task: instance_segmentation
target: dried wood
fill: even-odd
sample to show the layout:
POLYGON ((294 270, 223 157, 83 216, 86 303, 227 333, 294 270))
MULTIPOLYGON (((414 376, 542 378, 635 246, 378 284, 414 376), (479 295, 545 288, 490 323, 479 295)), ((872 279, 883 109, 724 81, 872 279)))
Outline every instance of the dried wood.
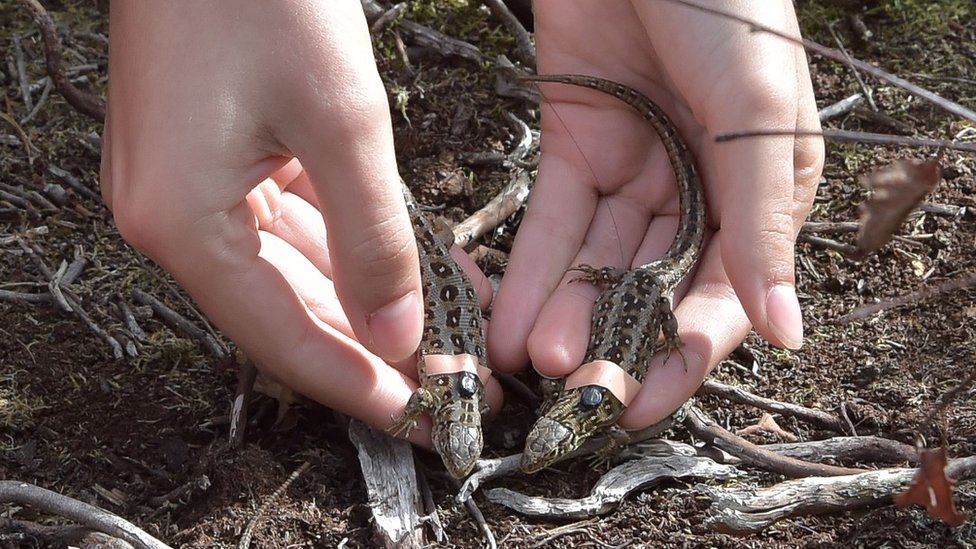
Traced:
MULTIPOLYGON (((467 42, 449 36, 445 34, 412 21, 402 20, 398 23, 397 28, 408 40, 421 47, 430 49, 446 57, 456 56, 479 63, 483 61, 483 55, 477 47, 467 42)), ((382 16, 387 10, 374 0, 361 0, 364 11, 368 19, 373 20, 382 16)))
POLYGON ((20 542, 22 547, 60 547, 94 549, 133 549, 133 545, 121 539, 83 526, 73 525, 46 525, 24 520, 12 520, 6 519, 2 539, 5 543, 20 542))
POLYGON ((696 394, 703 395, 713 395, 740 404, 744 404, 756 407, 762 410, 796 418, 826 429, 841 433, 847 433, 848 429, 842 419, 826 412, 794 404, 778 401, 750 393, 742 389, 710 380, 705 380, 696 394))
POLYGON ((534 68, 536 65, 536 52, 534 43, 531 35, 518 19, 511 11, 503 0, 483 0, 483 3, 487 5, 493 14, 500 19, 505 27, 515 39, 517 49, 520 59, 525 66, 534 68))
POLYGON ((137 288, 133 288, 132 293, 133 299, 138 303, 151 307, 154 313, 170 326, 179 330, 195 340, 205 349, 222 362, 227 356, 222 346, 205 330, 198 327, 188 320, 153 296, 137 288))
POLYGON ((125 541, 140 549, 171 549, 167 545, 147 533, 130 522, 108 511, 49 490, 24 482, 8 480, 0 482, 0 503, 26 505, 38 508, 43 512, 60 516, 95 530, 98 530, 125 541))
MULTIPOLYGON (((759 531, 784 518, 840 511, 887 503, 893 495, 909 484, 916 473, 916 469, 904 468, 895 468, 866 472, 855 475, 825 478, 815 477, 787 481, 767 488, 719 488, 711 487, 703 489, 713 501, 706 524, 720 533, 745 534, 759 531)), ((970 478, 976 474, 976 456, 952 460, 946 472, 956 480, 970 478)))
MULTIPOLYGON (((21 5, 27 10, 40 30, 44 42, 47 70, 56 88, 71 106, 80 112, 102 122, 105 117, 105 101, 98 95, 83 91, 74 85, 64 72, 61 50, 61 41, 53 21, 43 6, 36 0, 20 0, 21 5)), ((29 108, 29 94, 26 100, 29 108)))
MULTIPOLYGON (((500 458, 486 459, 479 459, 472 472, 462 485, 456 498, 458 502, 462 503, 471 497, 484 482, 519 472, 521 453, 500 458)), ((648 449, 660 444, 670 444, 666 441, 650 440, 660 436, 678 422, 682 421, 686 413, 686 408, 682 407, 672 415, 658 423, 644 429, 628 433, 630 446, 622 452, 622 456, 626 456, 630 453, 636 452, 640 455, 649 455, 643 452, 649 452, 653 455, 661 455, 648 449)), ((568 459, 579 456, 593 454, 605 446, 607 441, 605 436, 588 441, 579 449, 564 456, 562 460, 568 459)))
POLYGON ((367 500, 372 511, 376 537, 379 544, 387 548, 419 548, 426 544, 421 526, 421 521, 418 510, 421 504, 412 449, 409 442, 391 437, 354 419, 349 421, 349 438, 357 449, 367 493, 367 500))
POLYGON ((628 494, 659 483, 666 479, 692 477, 725 480, 741 475, 734 467, 717 463, 709 458, 676 454, 667 456, 650 456, 626 462, 612 469, 601 478, 586 497, 578 499, 531 497, 508 489, 498 488, 487 490, 484 495, 491 502, 503 505, 527 516, 565 519, 570 518, 583 518, 609 512, 628 494))
POLYGON ((790 477, 827 476, 837 476, 861 473, 861 470, 809 462, 778 454, 762 446, 755 445, 721 427, 695 407, 689 407, 684 423, 685 427, 697 437, 740 459, 745 463, 790 477))
POLYGON ((901 463, 916 464, 918 459, 918 453, 914 446, 889 439, 872 436, 854 436, 850 437, 836 437, 824 440, 763 445, 763 448, 788 457, 815 462, 831 461, 897 464, 901 463))
POLYGON ((454 227, 455 244, 467 250, 479 237, 494 229, 497 225, 517 211, 527 200, 531 186, 532 180, 524 170, 517 175, 487 204, 469 217, 454 227))
POLYGON ((863 93, 856 93, 818 111, 818 117, 821 122, 825 122, 836 117, 847 113, 851 111, 865 99, 863 93))

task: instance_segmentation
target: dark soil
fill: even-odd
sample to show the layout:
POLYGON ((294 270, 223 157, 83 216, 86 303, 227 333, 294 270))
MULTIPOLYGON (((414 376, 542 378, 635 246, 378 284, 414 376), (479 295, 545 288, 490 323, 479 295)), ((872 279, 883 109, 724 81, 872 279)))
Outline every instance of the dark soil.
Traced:
MULTIPOLYGON (((227 416, 237 380, 233 371, 187 337, 155 319, 145 319, 130 294, 134 288, 151 293, 199 325, 203 325, 168 277, 124 244, 102 202, 73 191, 47 168, 60 168, 97 193, 100 125, 74 111, 53 91, 30 121, 17 76, 18 54, 32 83, 44 77, 43 51, 35 28, 16 2, 0 4, 0 39, 4 53, 0 81, 5 96, 0 119, 0 184, 40 192, 50 183, 68 188, 67 202, 54 210, 0 196, 0 291, 42 292, 48 280, 13 237, 35 247, 53 270, 81 255, 89 266, 70 288, 95 323, 136 345, 137 356, 119 360, 77 315, 61 312, 49 303, 0 302, 0 478, 27 481, 105 508, 131 520, 175 547, 235 547, 253 513, 302 461, 313 466, 289 488, 254 535, 255 547, 372 547, 370 515, 355 453, 341 425, 326 408, 306 404, 293 406, 284 422, 275 426, 275 402, 262 396, 253 404, 244 449, 227 447, 227 416), (148 337, 138 342, 122 320, 121 305, 134 309, 148 337), (158 498, 186 484, 190 490, 164 503, 158 498), (206 490, 192 488, 205 477, 206 490)), ((931 445, 946 444, 952 457, 976 454, 976 412, 972 384, 964 386, 939 420, 923 423, 933 406, 976 366, 976 288, 969 286, 906 302, 863 320, 844 322, 840 318, 859 306, 938 287, 976 272, 976 181, 974 156, 949 152, 941 159, 947 175, 928 202, 970 208, 963 216, 918 214, 900 228, 902 237, 861 263, 819 246, 800 244, 797 265, 808 338, 801 352, 777 351, 753 335, 745 342, 759 366, 735 358, 721 365, 714 377, 766 396, 838 413, 842 403, 860 432, 912 443, 919 434, 931 445)), ((482 204, 509 179, 505 168, 461 165, 464 154, 511 151, 513 136, 503 112, 533 121, 531 106, 495 95, 491 68, 410 48, 412 69, 403 65, 389 31, 378 40, 381 68, 391 94, 402 170, 425 203, 444 206, 440 214, 457 222, 482 204)), ((672 482, 627 499, 609 515, 573 525, 527 519, 480 499, 481 508, 502 547, 550 546, 871 547, 971 547, 976 541, 972 524, 953 530, 917 510, 897 511, 892 506, 784 521, 758 535, 739 538, 714 533, 702 524, 709 503, 684 483, 672 482)), ((976 102, 976 10, 969 0, 859 2, 838 0, 806 0, 798 5, 806 34, 832 46, 830 26, 853 55, 923 85, 972 109, 976 102), (849 15, 859 15, 873 36, 864 39, 849 23, 849 15)), ((853 221, 866 194, 856 177, 895 159, 932 153, 889 147, 831 144, 812 221, 853 221)), ((63 2, 51 8, 70 54, 66 62, 96 90, 105 93, 107 6, 90 2, 63 2)), ((515 50, 509 34, 474 3, 418 3, 410 17, 476 44, 489 58, 515 50)), ((870 82, 880 110, 925 137, 973 139, 972 125, 887 85, 870 82)), ((598 476, 581 461, 563 464, 533 477, 514 477, 495 483, 535 494, 581 496, 598 476)), ((452 505, 452 486, 432 456, 422 454, 452 547, 482 547, 483 540, 467 512, 452 505)), ((829 105, 859 90, 848 68, 815 56, 811 60, 819 106, 829 105)), ((705 398, 703 405, 720 424, 736 429, 755 423, 760 412, 705 398)), ((524 429, 532 412, 511 398, 515 425, 489 425, 487 455, 504 455, 517 450, 503 444, 505 430, 524 429)), ((829 124, 835 128, 892 133, 897 127, 852 113, 829 124)), ((976 483, 963 481, 955 488, 958 507, 976 510, 976 483)), ((15 536, 13 524, 0 524, 0 547, 34 547, 37 542, 15 536)), ((3 517, 46 523, 55 520, 30 509, 7 505, 3 517)), ((808 440, 831 435, 786 419, 782 427, 808 440)), ((43 84, 32 92, 33 105, 41 101, 43 84)), ((756 475, 768 484, 776 477, 756 475)))

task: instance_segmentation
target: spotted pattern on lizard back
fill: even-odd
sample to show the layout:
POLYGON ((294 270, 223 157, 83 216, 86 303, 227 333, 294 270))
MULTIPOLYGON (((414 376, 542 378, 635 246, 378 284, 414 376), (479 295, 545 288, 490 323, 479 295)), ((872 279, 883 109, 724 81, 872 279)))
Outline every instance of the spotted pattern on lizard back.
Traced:
MULTIPOLYGON (((622 84, 595 77, 576 75, 541 75, 524 77, 530 81, 560 83, 590 88, 616 97, 637 111, 657 132, 667 153, 674 172, 680 199, 680 217, 675 238, 663 258, 630 270, 610 267, 599 268, 583 265, 575 269, 582 274, 575 281, 586 281, 602 286, 603 290, 594 305, 590 336, 584 364, 597 360, 609 360, 640 382, 644 381, 651 358, 663 346, 667 351, 678 350, 681 344, 672 307, 674 289, 693 267, 701 251, 705 222, 704 196, 692 155, 671 121, 658 106, 640 92, 622 84), (663 345, 658 344, 659 336, 663 333, 663 345)), ((542 415, 528 435, 521 462, 522 471, 537 472, 570 453, 595 434, 610 433, 612 441, 598 455, 598 460, 606 459, 618 450, 621 432, 615 424, 625 409, 624 404, 605 387, 593 384, 564 390, 565 380, 558 380, 542 409, 542 415)))
POLYGON ((483 384, 477 373, 467 371, 452 373, 428 373, 428 361, 435 355, 469 355, 475 357, 480 366, 486 366, 484 338, 478 296, 468 277, 449 254, 454 235, 446 225, 432 222, 421 209, 404 182, 403 192, 413 226, 419 251, 424 299, 424 328, 418 354, 419 389, 411 396, 403 413, 389 430, 393 434, 404 435, 414 428, 421 414, 430 413, 432 420, 432 443, 450 473, 457 478, 466 477, 480 456, 483 446, 481 419, 485 410, 483 384))

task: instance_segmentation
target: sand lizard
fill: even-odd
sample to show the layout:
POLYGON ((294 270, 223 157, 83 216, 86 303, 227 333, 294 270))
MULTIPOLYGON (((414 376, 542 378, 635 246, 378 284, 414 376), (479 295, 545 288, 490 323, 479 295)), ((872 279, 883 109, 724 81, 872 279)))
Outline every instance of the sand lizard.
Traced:
POLYGON ((681 345, 672 308, 673 290, 694 265, 701 251, 705 222, 704 196, 692 155, 671 121, 656 104, 637 90, 609 80, 581 75, 540 75, 521 77, 526 80, 559 83, 590 88, 616 97, 634 109, 653 126, 664 146, 676 178, 680 201, 680 215, 676 236, 664 257, 630 270, 610 267, 598 268, 582 265, 574 269, 582 274, 576 279, 603 286, 603 291, 594 304, 589 342, 583 366, 565 378, 557 381, 552 395, 543 406, 542 415, 528 435, 521 461, 521 470, 531 473, 542 469, 576 449, 594 434, 609 433, 611 442, 597 455, 602 461, 620 449, 621 430, 615 424, 645 378, 651 357, 663 347, 670 353, 681 345), (664 344, 658 345, 659 335, 663 332, 664 344))
POLYGON ((404 435, 416 427, 418 418, 424 413, 429 413, 432 419, 432 442, 450 474, 457 478, 466 477, 480 456, 483 446, 481 419, 487 408, 484 402, 484 386, 489 372, 486 367, 484 337, 478 295, 470 280, 449 254, 454 238, 451 229, 442 223, 432 222, 417 204, 406 184, 402 183, 403 193, 414 230, 420 258, 424 309, 424 329, 417 355, 420 387, 409 399, 405 410, 388 430, 393 435, 404 435))

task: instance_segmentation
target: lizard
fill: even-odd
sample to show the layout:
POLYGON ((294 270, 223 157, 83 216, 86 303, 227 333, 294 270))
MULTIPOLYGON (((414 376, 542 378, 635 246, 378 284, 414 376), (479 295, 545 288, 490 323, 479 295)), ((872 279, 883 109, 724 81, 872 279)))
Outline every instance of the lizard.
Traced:
POLYGON ((595 434, 609 434, 609 441, 596 455, 596 462, 605 462, 623 447, 626 434, 615 424, 640 388, 653 355, 664 347, 669 355, 681 346, 672 305, 674 289, 694 266, 701 251, 706 220, 704 194, 692 155, 670 118, 646 96, 631 87, 589 75, 521 75, 522 80, 567 84, 593 89, 613 96, 634 109, 654 128, 665 148, 677 183, 680 202, 680 216, 675 238, 663 257, 632 269, 581 265, 572 269, 581 274, 570 282, 585 281, 603 287, 594 305, 587 349, 582 366, 564 378, 552 381, 539 418, 528 435, 520 463, 523 472, 534 473, 563 458, 595 434), (663 332, 663 343, 659 344, 659 336, 663 332))
POLYGON ((483 323, 477 293, 470 280, 450 254, 455 235, 445 223, 432 221, 421 209, 406 184, 401 180, 403 194, 413 227, 419 253, 423 293, 424 327, 417 358, 420 387, 411 395, 403 412, 387 431, 396 436, 405 436, 416 427, 419 417, 424 413, 430 414, 432 421, 432 444, 450 474, 456 478, 462 478, 470 472, 483 449, 481 418, 487 411, 484 385, 490 373, 486 365, 483 323))

